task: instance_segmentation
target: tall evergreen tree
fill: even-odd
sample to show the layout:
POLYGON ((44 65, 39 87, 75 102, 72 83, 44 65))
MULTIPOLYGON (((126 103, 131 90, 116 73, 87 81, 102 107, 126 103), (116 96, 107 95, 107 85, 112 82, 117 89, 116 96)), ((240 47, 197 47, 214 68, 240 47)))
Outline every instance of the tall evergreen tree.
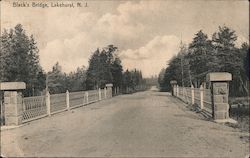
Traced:
POLYGON ((67 89, 66 84, 67 86, 66 81, 66 74, 62 72, 62 68, 57 61, 56 64, 52 67, 52 71, 48 72, 47 77, 47 83, 48 89, 51 94, 60 93, 64 93, 67 89))
POLYGON ((86 82, 87 89, 91 89, 104 88, 106 83, 113 83, 115 87, 121 85, 122 68, 120 59, 115 55, 117 48, 112 45, 108 45, 107 47, 103 48, 102 52, 98 49, 94 52, 89 61, 89 67, 87 71, 87 75, 86 82))
POLYGON ((43 84, 42 82, 38 82, 39 72, 40 74, 43 72, 41 67, 39 63, 38 49, 34 38, 31 34, 30 38, 26 33, 21 24, 17 24, 14 29, 10 29, 9 31, 5 30, 1 36, 0 67, 0 72, 1 74, 0 81, 22 81, 27 84, 27 88, 24 94, 27 95, 32 95, 35 93, 35 89, 40 90, 45 85, 37 85, 37 83, 43 84))
POLYGON ((208 72, 212 71, 216 71, 217 64, 215 65, 213 65, 217 62, 213 62, 216 60, 216 56, 213 56, 213 47, 212 42, 208 39, 207 35, 202 32, 202 30, 201 30, 197 33, 196 33, 194 39, 193 37, 193 41, 189 44, 188 54, 186 57, 188 58, 190 67, 191 76, 190 76, 193 81, 198 88, 200 84, 205 81, 205 77, 208 72))
POLYGON ((122 85, 122 79, 123 75, 122 77, 123 73, 122 75, 123 69, 121 64, 121 60, 117 57, 116 57, 112 65, 111 70, 112 75, 113 79, 113 83, 114 87, 121 87, 122 85))

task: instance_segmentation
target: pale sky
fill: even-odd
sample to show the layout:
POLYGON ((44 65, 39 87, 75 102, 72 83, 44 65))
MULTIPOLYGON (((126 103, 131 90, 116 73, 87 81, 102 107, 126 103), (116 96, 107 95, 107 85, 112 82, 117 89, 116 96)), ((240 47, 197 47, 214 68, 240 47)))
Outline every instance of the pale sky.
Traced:
MULTIPOLYGON (((184 43, 189 43, 197 32, 201 29, 211 37, 212 33, 218 30, 219 25, 225 25, 235 30, 238 37, 237 43, 248 42, 249 36, 249 1, 222 0, 218 1, 192 0, 166 0, 122 1, 106 0, 108 1, 78 1, 83 4, 87 2, 89 7, 75 8, 55 8, 13 7, 13 1, 9 0, 3 0, 1 3, 1 29, 6 28, 6 29, 13 28, 16 24, 21 23, 28 34, 33 34, 38 44, 41 65, 45 71, 51 70, 52 66, 58 61, 62 67, 63 71, 70 72, 83 65, 87 67, 89 58, 91 54, 97 48, 102 48, 112 43, 119 48, 119 55, 122 61, 123 68, 136 68, 142 70, 144 76, 147 77, 158 74, 162 68, 166 67, 167 61, 178 52, 181 36, 184 43)), ((30 3, 39 1, 24 0, 20 2, 30 3)), ((71 1, 64 1, 62 3, 70 3, 71 1)), ((52 1, 46 1, 49 5, 52 1)))

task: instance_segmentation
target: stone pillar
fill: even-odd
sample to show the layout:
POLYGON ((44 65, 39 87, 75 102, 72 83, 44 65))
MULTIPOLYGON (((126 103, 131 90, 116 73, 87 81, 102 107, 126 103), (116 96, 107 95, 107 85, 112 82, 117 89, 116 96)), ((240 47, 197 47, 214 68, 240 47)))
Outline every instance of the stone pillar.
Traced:
POLYGON ((13 91, 5 91, 4 94, 5 113, 5 123, 7 126, 12 125, 20 125, 22 122, 22 110, 23 112, 22 105, 22 94, 21 92, 13 91))
POLYGON ((20 125, 22 122, 22 114, 23 110, 22 101, 22 94, 21 90, 26 88, 26 84, 23 82, 4 82, 0 83, 0 90, 2 90, 4 91, 4 95, 5 113, 5 124, 6 126, 15 125, 20 125))
POLYGON ((113 84, 106 84, 107 91, 109 95, 109 97, 112 97, 112 90, 113 84))
POLYGON ((206 79, 207 77, 207 81, 211 82, 211 89, 212 111, 212 115, 216 123, 217 122, 231 122, 235 120, 229 119, 229 106, 228 102, 229 88, 229 81, 233 80, 232 79, 232 75, 230 73, 224 72, 215 72, 207 74, 206 79))
POLYGON ((170 82, 172 89, 171 94, 173 95, 171 96, 176 96, 176 89, 177 81, 175 80, 171 80, 170 82))

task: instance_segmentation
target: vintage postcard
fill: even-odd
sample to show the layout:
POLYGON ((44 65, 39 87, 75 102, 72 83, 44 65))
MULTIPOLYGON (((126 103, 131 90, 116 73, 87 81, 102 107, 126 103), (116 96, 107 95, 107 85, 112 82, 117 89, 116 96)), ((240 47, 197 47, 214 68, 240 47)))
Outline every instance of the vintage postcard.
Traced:
POLYGON ((210 157, 234 157, 249 158, 249 147, 249 116, 249 5, 249 1, 244 0, 89 0, 0 0, 0 110, 1 140, 0 153, 2 157, 210 157))

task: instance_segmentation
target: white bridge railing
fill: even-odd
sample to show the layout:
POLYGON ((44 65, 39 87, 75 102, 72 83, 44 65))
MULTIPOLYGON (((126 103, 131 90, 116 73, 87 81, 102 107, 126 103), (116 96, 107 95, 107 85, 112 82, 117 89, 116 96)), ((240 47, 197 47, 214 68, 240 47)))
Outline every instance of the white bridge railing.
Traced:
POLYGON ((194 104, 198 105, 201 110, 204 110, 212 114, 212 104, 211 97, 212 99, 211 91, 210 89, 206 89, 201 86, 200 88, 188 87, 181 87, 175 86, 174 89, 174 95, 179 98, 183 101, 185 102, 193 105, 194 104))
POLYGON ((112 97, 112 89, 105 88, 103 89, 93 90, 89 91, 71 92, 62 93, 60 94, 55 94, 51 95, 48 93, 49 94, 43 96, 29 97, 25 97, 22 102, 23 106, 22 121, 23 123, 53 114, 79 107, 85 105, 112 97))
POLYGON ((29 97, 23 98, 23 109, 22 120, 23 122, 31 120, 34 118, 38 118, 43 117, 47 115, 46 100, 46 96, 38 96, 36 97, 29 97))

